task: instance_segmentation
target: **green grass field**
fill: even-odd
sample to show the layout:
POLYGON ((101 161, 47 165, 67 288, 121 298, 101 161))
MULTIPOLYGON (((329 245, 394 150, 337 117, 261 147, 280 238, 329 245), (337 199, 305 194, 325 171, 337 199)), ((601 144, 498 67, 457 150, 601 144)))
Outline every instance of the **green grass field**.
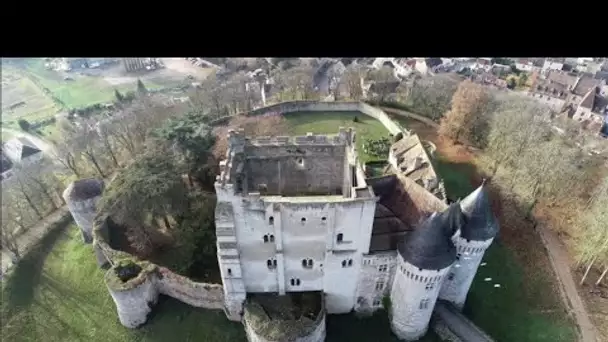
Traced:
POLYGON ((383 125, 378 121, 366 115, 359 112, 299 112, 286 114, 285 117, 292 128, 293 134, 300 135, 304 135, 308 132, 319 134, 338 134, 338 127, 353 127, 356 131, 356 141, 360 159, 362 163, 378 159, 370 155, 364 154, 362 146, 366 139, 378 139, 384 137, 388 137, 389 133, 383 125), (359 122, 352 121, 356 116, 359 122))
MULTIPOLYGON (((42 86, 47 88, 51 93, 62 101, 68 109, 84 107, 99 103, 106 103, 114 100, 114 90, 116 89, 123 93, 136 90, 136 81, 135 77, 132 82, 116 85, 111 84, 100 76, 96 76, 80 75, 74 72, 69 75, 74 79, 66 81, 60 73, 52 70, 45 70, 43 59, 31 59, 27 64, 25 70, 30 76, 35 78, 42 86)), ((145 87, 150 90, 175 86, 178 82, 171 82, 164 80, 144 80, 145 87)))

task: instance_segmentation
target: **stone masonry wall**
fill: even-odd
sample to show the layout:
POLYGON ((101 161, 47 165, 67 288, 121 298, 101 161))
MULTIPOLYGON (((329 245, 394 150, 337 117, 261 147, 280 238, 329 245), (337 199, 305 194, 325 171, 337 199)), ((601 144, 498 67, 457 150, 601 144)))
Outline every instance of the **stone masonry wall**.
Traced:
MULTIPOLYGON (((106 285, 116 305, 120 323, 129 328, 135 328, 144 323, 157 300, 159 294, 167 295, 193 306, 209 309, 224 309, 224 297, 222 285, 195 282, 186 277, 177 274, 166 268, 153 264, 148 264, 139 277, 131 280, 119 287, 112 282, 108 280, 109 272, 115 272, 112 267, 106 275, 106 285)), ((115 250, 107 243, 109 234, 108 229, 108 217, 103 215, 96 218, 93 232, 95 253, 98 259, 104 259, 113 266, 120 260, 130 259, 137 261, 134 257, 127 253, 115 250)))
MULTIPOLYGON (((329 102, 307 101, 292 101, 290 102, 284 102, 260 108, 247 113, 248 116, 254 116, 271 114, 275 113, 279 114, 295 112, 304 112, 351 111, 358 111, 380 121, 391 134, 396 134, 405 131, 400 125, 392 120, 383 110, 361 102, 329 102)), ((217 125, 224 124, 228 122, 232 116, 228 116, 214 121, 212 124, 217 125)))
POLYGON ((223 289, 221 285, 217 284, 198 283, 193 281, 186 277, 177 274, 164 267, 158 267, 158 279, 156 282, 159 293, 170 296, 190 305, 197 307, 201 307, 209 309, 223 309, 224 301, 223 289))

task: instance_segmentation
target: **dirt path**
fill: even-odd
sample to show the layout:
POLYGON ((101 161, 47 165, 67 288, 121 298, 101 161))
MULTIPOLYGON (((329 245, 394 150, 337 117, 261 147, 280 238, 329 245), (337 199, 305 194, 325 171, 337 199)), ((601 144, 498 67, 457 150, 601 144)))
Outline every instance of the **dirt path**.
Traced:
POLYGON ((588 313, 576 287, 575 281, 570 270, 570 262, 565 248, 555 233, 541 224, 538 224, 537 230, 548 252, 551 263, 559 281, 560 285, 560 290, 565 300, 565 305, 572 311, 580 329, 581 337, 581 341, 586 342, 594 342, 599 341, 597 335, 595 328, 589 317, 588 313))
MULTIPOLYGON (((599 341, 595 327, 592 322, 581 297, 577 289, 575 281, 570 269, 570 260, 566 252, 566 248, 555 233, 543 225, 539 224, 537 228, 538 233, 547 251, 550 263, 553 269, 558 282, 562 300, 566 308, 573 313, 574 317, 579 328, 580 336, 582 342, 594 342, 599 341)), ((392 114, 403 116, 417 120, 423 125, 427 126, 420 138, 432 141, 437 146, 437 150, 442 157, 452 162, 462 163, 464 162, 473 163, 475 158, 476 151, 463 145, 455 145, 450 141, 439 136, 434 132, 428 132, 427 120, 419 120, 418 116, 412 113, 406 111, 389 108, 381 108, 392 114)), ((482 175, 477 174, 471 176, 471 181, 474 185, 479 183, 482 175)), ((437 124, 433 123, 432 127, 437 128, 437 124)), ((418 131, 414 127, 413 131, 418 131)))

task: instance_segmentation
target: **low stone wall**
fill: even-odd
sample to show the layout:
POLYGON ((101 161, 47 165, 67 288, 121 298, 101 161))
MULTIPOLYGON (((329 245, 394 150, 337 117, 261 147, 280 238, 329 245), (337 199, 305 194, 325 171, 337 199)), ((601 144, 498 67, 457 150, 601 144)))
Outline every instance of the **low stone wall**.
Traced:
POLYGON ((186 277, 177 274, 166 268, 144 261, 138 260, 133 256, 125 252, 114 250, 109 244, 110 233, 107 215, 101 215, 96 218, 93 231, 95 253, 100 267, 108 264, 112 266, 106 273, 105 279, 106 285, 115 303, 120 322, 126 327, 135 328, 146 322, 147 318, 157 301, 159 294, 167 295, 192 306, 210 309, 224 309, 224 293, 221 285, 195 282, 186 277), (128 260, 132 261, 141 266, 142 270, 138 276, 124 283, 115 276, 115 266, 128 260))
POLYGON ((262 307, 258 304, 249 302, 245 305, 245 309, 243 321, 247 337, 249 342, 321 342, 325 341, 326 333, 326 312, 324 304, 324 300, 322 297, 321 302, 321 309, 318 315, 314 321, 304 318, 292 321, 270 320, 262 307))
POLYGON ((186 277, 177 274, 164 267, 158 267, 157 272, 158 278, 156 283, 159 292, 179 300, 192 306, 210 309, 223 309, 224 305, 224 297, 222 285, 217 284, 211 284, 195 282, 186 277))
MULTIPOLYGON (((394 121, 382 110, 362 102, 330 102, 308 101, 291 101, 276 104, 256 109, 247 113, 243 113, 244 115, 253 116, 290 113, 295 112, 325 112, 336 111, 340 112, 353 111, 358 111, 377 120, 382 123, 389 132, 394 135, 401 132, 406 131, 403 127, 394 121)), ((228 116, 214 121, 210 125, 219 125, 227 123, 233 116, 228 116)))

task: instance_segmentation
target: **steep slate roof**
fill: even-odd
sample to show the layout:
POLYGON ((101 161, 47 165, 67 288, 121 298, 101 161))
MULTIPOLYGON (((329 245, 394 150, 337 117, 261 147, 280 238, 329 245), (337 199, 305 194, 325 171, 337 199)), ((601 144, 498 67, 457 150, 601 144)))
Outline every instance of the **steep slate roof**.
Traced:
POLYGON ((25 137, 17 137, 16 140, 21 146, 21 152, 20 159, 23 159, 35 154, 40 153, 41 151, 38 147, 25 137))
POLYGON ((416 182, 420 184, 425 187, 425 181, 431 180, 435 180, 438 178, 432 165, 429 157, 418 135, 412 133, 412 135, 402 138, 391 146, 393 154, 397 160, 398 172, 402 172, 406 176, 412 179, 416 182))
POLYGON ((439 270, 447 267, 453 263, 456 258, 456 249, 451 239, 454 233, 464 225, 463 218, 459 203, 454 203, 446 210, 440 213, 435 212, 429 217, 417 228, 409 234, 408 238, 404 243, 400 244, 398 250, 404 260, 421 269, 430 270, 439 270))
POLYGON ((485 241, 496 236, 499 229, 498 221, 492 212, 490 199, 484 182, 479 187, 459 203, 460 207, 463 214, 465 223, 461 230, 461 237, 468 240, 479 241, 485 241))
POLYGON ((81 179, 71 183, 66 189, 63 194, 63 197, 67 200, 73 200, 77 201, 89 199, 101 195, 104 189, 104 181, 92 178, 88 179, 81 179))
POLYGON ((601 80, 595 79, 591 77, 585 76, 580 78, 578 82, 572 91, 575 94, 580 96, 584 95, 596 87, 601 83, 601 80))
POLYGON ((596 92, 596 88, 592 88, 594 89, 589 90, 583 99, 580 104, 581 107, 589 109, 593 109, 594 107, 595 98, 596 92))

